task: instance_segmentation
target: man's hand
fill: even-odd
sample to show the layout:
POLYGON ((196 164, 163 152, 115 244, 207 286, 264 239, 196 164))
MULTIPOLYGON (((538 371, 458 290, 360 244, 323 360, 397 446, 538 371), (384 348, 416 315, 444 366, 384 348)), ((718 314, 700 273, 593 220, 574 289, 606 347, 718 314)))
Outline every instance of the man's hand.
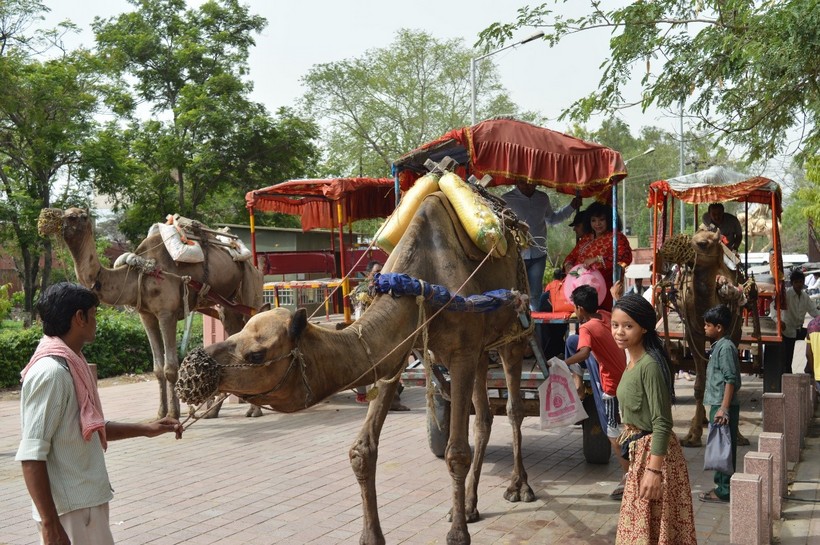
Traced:
POLYGON ((166 433, 175 433, 176 439, 181 439, 183 430, 182 426, 177 419, 170 417, 165 417, 160 420, 148 424, 149 429, 145 436, 150 437, 154 437, 166 433))
POLYGON ((623 296, 624 290, 623 281, 620 279, 614 283, 610 289, 610 292, 614 301, 616 301, 623 296))

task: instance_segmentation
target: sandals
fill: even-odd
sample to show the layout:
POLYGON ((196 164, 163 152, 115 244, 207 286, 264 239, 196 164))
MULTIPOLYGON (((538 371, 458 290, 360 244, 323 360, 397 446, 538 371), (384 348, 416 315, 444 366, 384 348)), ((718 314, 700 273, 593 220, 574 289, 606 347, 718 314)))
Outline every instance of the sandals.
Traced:
POLYGON ((697 498, 702 502, 724 504, 729 503, 729 499, 723 499, 719 497, 715 494, 714 490, 710 490, 712 491, 700 493, 697 498))
POLYGON ((620 482, 613 491, 609 495, 610 499, 619 501, 622 499, 624 492, 626 480, 629 472, 625 473, 620 482))

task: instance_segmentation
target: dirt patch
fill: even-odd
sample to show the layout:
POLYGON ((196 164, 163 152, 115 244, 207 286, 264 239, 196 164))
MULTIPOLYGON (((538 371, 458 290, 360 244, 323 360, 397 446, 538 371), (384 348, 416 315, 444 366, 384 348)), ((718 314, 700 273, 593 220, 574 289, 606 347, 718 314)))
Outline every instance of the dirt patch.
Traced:
MULTIPOLYGON (((110 386, 142 382, 151 382, 156 380, 153 373, 145 373, 143 374, 129 374, 113 377, 98 380, 98 387, 103 388, 110 386)), ((0 389, 0 401, 20 400, 20 388, 8 388, 6 389, 0 389)))

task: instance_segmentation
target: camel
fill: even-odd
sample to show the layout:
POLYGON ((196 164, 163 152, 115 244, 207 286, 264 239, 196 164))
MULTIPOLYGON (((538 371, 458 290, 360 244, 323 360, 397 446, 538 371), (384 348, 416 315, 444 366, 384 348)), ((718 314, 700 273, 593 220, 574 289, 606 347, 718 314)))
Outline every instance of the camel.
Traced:
POLYGON ((687 435, 681 440, 681 444, 690 447, 698 447, 702 445, 702 436, 703 424, 706 418, 703 400, 705 390, 706 366, 708 359, 705 354, 705 339, 703 314, 710 308, 722 303, 727 305, 732 309, 734 318, 730 332, 730 337, 736 345, 741 339, 741 314, 738 303, 739 291, 730 288, 737 285, 737 272, 729 269, 724 262, 724 246, 720 240, 720 232, 701 230, 692 236, 691 245, 694 252, 694 261, 683 265, 683 273, 679 274, 676 286, 680 295, 680 305, 681 319, 684 324, 685 338, 693 357, 696 373, 694 391, 696 410, 687 435))
MULTIPOLYGON (((349 453, 353 471, 359 483, 363 502, 363 530, 359 541, 363 545, 381 545, 385 543, 378 516, 375 477, 380 432, 409 353, 425 335, 416 331, 420 317, 431 316, 436 310, 424 301, 421 310, 415 297, 399 297, 376 295, 370 307, 355 324, 336 332, 307 323, 303 308, 292 315, 287 309, 274 309, 252 317, 241 332, 206 348, 199 355, 209 369, 219 368, 213 387, 285 413, 309 407, 337 392, 377 381, 378 395, 369 405, 365 422, 349 453)), ((441 312, 427 325, 427 346, 438 361, 449 369, 451 410, 449 439, 444 458, 453 483, 451 525, 447 538, 448 545, 466 545, 471 542, 466 523, 478 520, 478 483, 493 420, 487 392, 488 346, 498 340, 509 341, 498 348, 509 389, 507 412, 513 431, 514 471, 504 497, 510 502, 535 500, 521 457, 521 425, 524 415, 520 394, 521 367, 526 339, 516 310, 507 306, 487 313, 441 312), (475 408, 474 431, 475 447, 472 455, 468 435, 471 402, 475 408)), ((481 262, 477 248, 472 247, 472 258, 460 241, 469 240, 458 222, 451 219, 441 193, 434 193, 424 200, 380 273, 402 273, 429 283, 442 285, 454 293, 467 281, 460 293, 466 296, 498 289, 513 289, 526 295, 528 286, 525 270, 512 234, 507 232, 509 250, 505 256, 481 262)), ((197 354, 191 353, 183 363, 183 374, 196 367, 197 354)), ((204 376, 196 370, 191 376, 204 376)))
MULTIPOLYGON (((768 207, 764 206, 757 206, 748 216, 748 237, 751 239, 749 251, 754 252, 757 245, 759 239, 765 243, 759 251, 767 251, 772 245, 772 223, 771 214, 768 207)), ((741 213, 737 217, 742 227, 746 228, 747 217, 746 213, 741 213)))
MULTIPOLYGON (((63 213, 61 234, 73 258, 78 282, 97 293, 101 302, 112 305, 125 305, 135 307, 146 331, 153 355, 153 368, 159 384, 160 393, 159 418, 166 416, 179 418, 180 412, 179 400, 174 390, 179 366, 176 337, 176 323, 185 317, 185 296, 189 311, 215 306, 212 302, 201 300, 194 289, 186 285, 182 279, 189 277, 210 286, 210 291, 255 309, 262 307, 262 274, 250 262, 235 262, 227 252, 221 249, 213 249, 207 252, 206 263, 190 264, 173 262, 158 234, 150 236, 139 245, 135 253, 142 258, 142 264, 152 259, 156 267, 121 266, 110 269, 102 266, 97 255, 91 219, 86 210, 71 208, 63 213)), ((219 313, 227 333, 236 333, 242 329, 248 317, 227 309, 219 313)), ((246 416, 261 416, 261 408, 251 406, 246 416)), ((214 406, 206 416, 217 417, 219 408, 214 406)))

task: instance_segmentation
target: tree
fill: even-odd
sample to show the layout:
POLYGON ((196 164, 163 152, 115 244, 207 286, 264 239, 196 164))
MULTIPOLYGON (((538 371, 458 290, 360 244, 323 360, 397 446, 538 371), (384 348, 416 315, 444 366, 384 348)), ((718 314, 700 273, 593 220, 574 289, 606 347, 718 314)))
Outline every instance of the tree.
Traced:
POLYGON ((69 54, 59 51, 55 59, 43 61, 32 58, 44 44, 59 43, 59 31, 24 33, 32 28, 44 8, 40 3, 22 0, 0 3, 0 79, 3 83, 0 87, 0 237, 18 250, 13 254, 24 287, 24 308, 30 318, 33 314, 35 293, 39 280, 41 289, 49 285, 52 262, 51 242, 37 234, 37 217, 42 208, 58 205, 87 205, 86 187, 77 180, 76 173, 82 158, 78 147, 93 135, 96 125, 93 116, 97 112, 99 88, 88 53, 80 51, 69 54), (45 265, 40 269, 41 256, 45 265))
MULTIPOLYGON (((369 50, 358 58, 314 66, 302 80, 308 89, 303 101, 305 109, 327 129, 324 139, 326 158, 324 169, 327 174, 346 176, 389 176, 393 160, 424 143, 437 138, 451 129, 469 124, 471 93, 469 73, 470 60, 477 54, 464 46, 462 40, 438 41, 430 33, 403 29, 399 31, 394 42, 385 48, 369 50)), ((533 119, 534 114, 520 113, 504 91, 492 61, 485 59, 479 63, 477 74, 477 111, 480 119, 503 114, 533 119)))
POLYGON ((480 33, 479 43, 489 48, 511 39, 514 31, 522 27, 533 27, 545 30, 545 38, 552 46, 569 35, 601 29, 611 31, 609 58, 604 61, 598 90, 576 101, 563 115, 583 123, 595 112, 613 112, 639 103, 644 110, 654 104, 662 108, 676 108, 682 100, 688 112, 698 123, 698 131, 718 134, 722 140, 744 146, 750 160, 768 159, 795 146, 802 160, 820 151, 820 129, 816 122, 820 114, 820 42, 817 38, 820 16, 816 0, 786 0, 778 2, 750 2, 746 0, 704 0, 696 2, 681 2, 676 0, 636 1, 622 7, 605 10, 599 0, 590 0, 590 15, 572 18, 554 12, 550 3, 521 7, 514 22, 495 23, 480 33), (625 87, 638 71, 643 71, 641 97, 631 101, 625 98, 625 87))
POLYGON ((142 238, 149 225, 174 212, 196 219, 211 214, 209 221, 236 219, 244 209, 244 191, 312 172, 319 155, 312 141, 318 134, 317 127, 284 109, 273 119, 263 106, 248 99, 253 84, 246 80, 248 49, 254 45, 253 35, 265 28, 266 19, 251 14, 238 0, 212 0, 188 10, 186 0, 128 0, 137 9, 108 20, 94 19, 98 51, 113 77, 134 96, 116 102, 132 118, 125 128, 111 124, 96 142, 95 163, 86 171, 98 188, 114 197, 117 209, 126 212, 121 228, 131 240, 142 238), (149 107, 153 117, 145 120, 135 118, 137 102, 149 107), (120 160, 110 161, 112 154, 120 160))

